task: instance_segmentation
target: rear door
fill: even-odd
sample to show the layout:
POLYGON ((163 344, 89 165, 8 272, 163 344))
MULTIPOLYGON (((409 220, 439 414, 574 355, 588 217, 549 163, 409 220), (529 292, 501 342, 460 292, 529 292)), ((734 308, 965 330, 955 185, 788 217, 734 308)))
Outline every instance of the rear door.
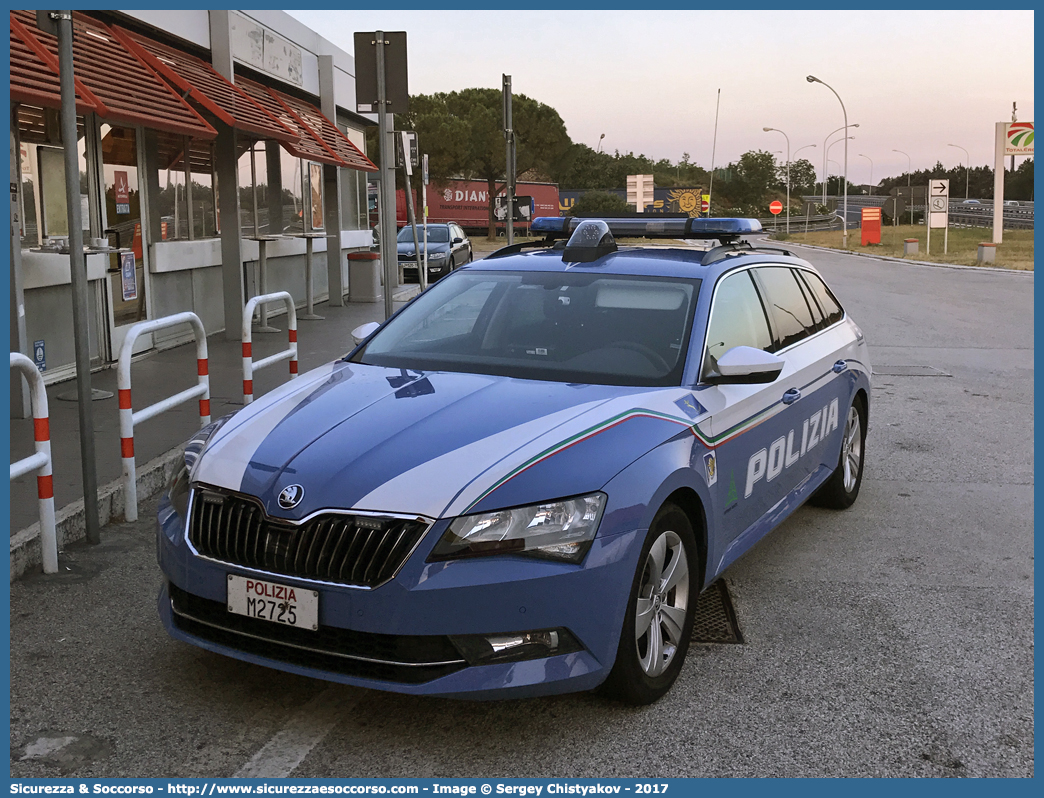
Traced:
POLYGON ((781 398, 788 406, 785 454, 777 485, 773 488, 766 488, 779 466, 770 447, 765 477, 766 489, 776 503, 811 479, 819 479, 836 466, 842 432, 840 421, 847 409, 849 385, 839 356, 844 348, 836 310, 827 315, 800 269, 782 265, 770 265, 754 268, 754 276, 765 297, 775 333, 775 353, 786 361, 781 398))

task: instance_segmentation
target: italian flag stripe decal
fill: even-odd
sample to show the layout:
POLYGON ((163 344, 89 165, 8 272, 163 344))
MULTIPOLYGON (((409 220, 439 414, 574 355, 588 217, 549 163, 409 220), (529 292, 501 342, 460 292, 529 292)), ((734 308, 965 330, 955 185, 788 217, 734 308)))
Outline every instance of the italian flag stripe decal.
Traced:
POLYGON ((651 418, 667 421, 685 427, 707 448, 714 449, 748 431, 775 413, 781 405, 777 404, 749 418, 717 436, 711 437, 701 432, 696 425, 689 420, 657 411, 644 408, 635 408, 618 414, 557 443, 541 452, 515 468, 485 491, 464 510, 463 514, 467 514, 486 497, 518 475, 549 458, 575 445, 634 418, 651 418))

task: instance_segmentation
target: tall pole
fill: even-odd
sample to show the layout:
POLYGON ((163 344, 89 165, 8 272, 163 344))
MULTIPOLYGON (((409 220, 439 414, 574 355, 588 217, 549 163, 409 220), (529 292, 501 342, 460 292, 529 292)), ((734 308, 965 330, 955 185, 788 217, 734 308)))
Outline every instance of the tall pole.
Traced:
POLYGON ((952 144, 948 144, 948 146, 960 149, 965 153, 966 157, 965 165, 966 175, 966 201, 969 197, 969 179, 970 157, 969 152, 963 146, 952 144))
POLYGON ((375 31, 377 87, 378 145, 381 178, 380 183, 381 200, 379 204, 379 224, 382 232, 381 239, 381 257, 384 274, 384 306, 386 319, 393 314, 393 292, 398 270, 395 224, 396 208, 395 204, 394 163, 390 158, 387 137, 388 130, 385 62, 384 41, 384 31, 375 31))
POLYGON ((827 143, 831 136, 835 135, 837 132, 846 131, 848 127, 856 128, 860 127, 858 123, 854 123, 851 125, 845 125, 836 129, 827 135, 824 140, 824 148, 823 171, 824 178, 823 183, 823 194, 822 203, 826 205, 826 195, 827 191, 826 187, 827 157, 828 147, 827 143))
MULTIPOLYGON (((796 159, 797 154, 802 150, 806 148, 815 148, 817 145, 813 143, 813 144, 804 145, 793 152, 793 157, 796 159)), ((804 210, 806 221, 806 234, 807 232, 808 216, 810 211, 809 206, 805 205, 804 210)), ((814 192, 814 181, 812 187, 814 192)))
POLYGON ((872 179, 873 171, 873 163, 872 159, 864 154, 858 154, 859 157, 863 157, 867 159, 870 163, 870 181, 868 185, 869 189, 869 196, 873 196, 873 183, 872 179))
MULTIPOLYGON (((844 217, 843 240, 843 248, 847 248, 847 229, 848 221, 847 210, 848 212, 847 198, 848 194, 847 189, 848 184, 847 175, 848 138, 847 135, 845 139, 844 172, 843 178, 844 186, 843 213, 844 217)), ((846 132, 848 127, 847 116, 847 111, 842 100, 836 91, 828 84, 813 76, 809 75, 806 80, 811 83, 819 83, 825 86, 834 93, 842 108, 846 132)))
POLYGON ((88 324, 88 290, 83 245, 76 121, 73 51, 73 32, 71 10, 57 11, 59 63, 61 102, 61 131, 64 155, 66 200, 68 212, 70 269, 73 304, 73 318, 82 477, 84 494, 86 541, 91 544, 100 543, 94 434, 88 324))
POLYGON ((784 131, 774 128, 766 127, 762 129, 766 132, 779 132, 785 137, 787 145, 787 161, 786 165, 787 185, 787 205, 786 232, 789 236, 790 206, 790 146, 789 137, 784 131))
POLYGON ((712 143, 712 156, 708 194, 708 215, 711 215, 711 204, 713 200, 713 186, 715 162, 716 150, 716 137, 718 125, 718 116, 720 108, 720 87, 717 92, 717 96, 715 120, 714 131, 712 143))
MULTIPOLYGON (((1017 120, 1017 103, 1013 101, 1012 119, 1012 123, 1015 123, 1017 120)), ((1010 160, 1011 166, 1011 170, 1014 174, 1015 168, 1015 155, 1012 155, 1010 160)))
POLYGON ((514 225, 513 221, 515 188, 514 159, 514 135, 512 117, 512 91, 511 76, 503 74, 504 135, 506 142, 506 178, 505 182, 506 190, 506 242, 509 247, 513 244, 514 225))
POLYGON ((908 159, 908 191, 910 203, 910 222, 912 226, 914 222, 913 215, 913 199, 911 186, 912 166, 912 161, 907 153, 897 149, 893 149, 892 151, 905 155, 908 159))

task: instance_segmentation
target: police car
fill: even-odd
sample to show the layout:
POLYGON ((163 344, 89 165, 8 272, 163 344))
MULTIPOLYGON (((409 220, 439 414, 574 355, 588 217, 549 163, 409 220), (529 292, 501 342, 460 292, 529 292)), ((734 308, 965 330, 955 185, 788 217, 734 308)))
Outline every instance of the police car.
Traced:
POLYGON ((407 693, 479 698, 541 695, 601 687, 635 705, 652 702, 667 692, 683 667, 698 594, 806 500, 842 510, 859 494, 872 374, 864 336, 812 265, 786 252, 753 245, 741 237, 761 230, 757 221, 741 219, 589 220, 546 218, 531 226, 544 240, 514 245, 450 274, 382 324, 356 329, 357 347, 345 358, 309 372, 199 433, 186 447, 185 462, 159 508, 158 553, 165 579, 158 602, 162 620, 172 637, 242 660, 333 681, 407 693), (711 240, 707 248, 618 246, 617 237, 711 240))

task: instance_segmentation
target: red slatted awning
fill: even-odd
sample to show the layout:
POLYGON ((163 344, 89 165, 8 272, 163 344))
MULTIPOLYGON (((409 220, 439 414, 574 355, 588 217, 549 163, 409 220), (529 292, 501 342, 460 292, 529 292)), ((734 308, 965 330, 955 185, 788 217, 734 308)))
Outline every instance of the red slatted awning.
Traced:
POLYGON ((263 85, 237 74, 236 85, 286 127, 293 130, 298 140, 294 142, 282 142, 284 148, 296 157, 317 161, 331 165, 342 166, 346 165, 337 155, 275 99, 263 85))
POLYGON ((306 102, 273 89, 269 88, 268 92, 299 122, 350 168, 365 171, 377 171, 377 167, 364 155, 357 148, 320 110, 306 102))
MULTIPOLYGON (((144 126, 201 139, 212 139, 217 132, 142 61, 128 51, 107 26, 80 13, 74 13, 73 28, 74 72, 87 91, 94 96, 97 114, 110 122, 144 126)), ((11 11, 12 18, 21 24, 19 35, 35 52, 48 54, 51 59, 41 59, 57 74, 58 55, 57 38, 36 28, 35 13, 28 11, 11 11)))
MULTIPOLYGON (((11 45, 10 54, 11 78, 10 85, 12 101, 52 108, 61 108, 60 84, 57 61, 52 62, 51 54, 25 31, 23 24, 12 13, 10 17, 11 33, 11 45)), ((76 93, 76 106, 78 113, 99 112, 99 102, 83 85, 79 78, 74 78, 76 93)))
POLYGON ((210 64, 199 58, 115 25, 113 32, 129 49, 170 82, 185 96, 189 96, 227 125, 261 138, 290 141, 297 139, 293 130, 285 126, 246 94, 217 72, 210 64))

